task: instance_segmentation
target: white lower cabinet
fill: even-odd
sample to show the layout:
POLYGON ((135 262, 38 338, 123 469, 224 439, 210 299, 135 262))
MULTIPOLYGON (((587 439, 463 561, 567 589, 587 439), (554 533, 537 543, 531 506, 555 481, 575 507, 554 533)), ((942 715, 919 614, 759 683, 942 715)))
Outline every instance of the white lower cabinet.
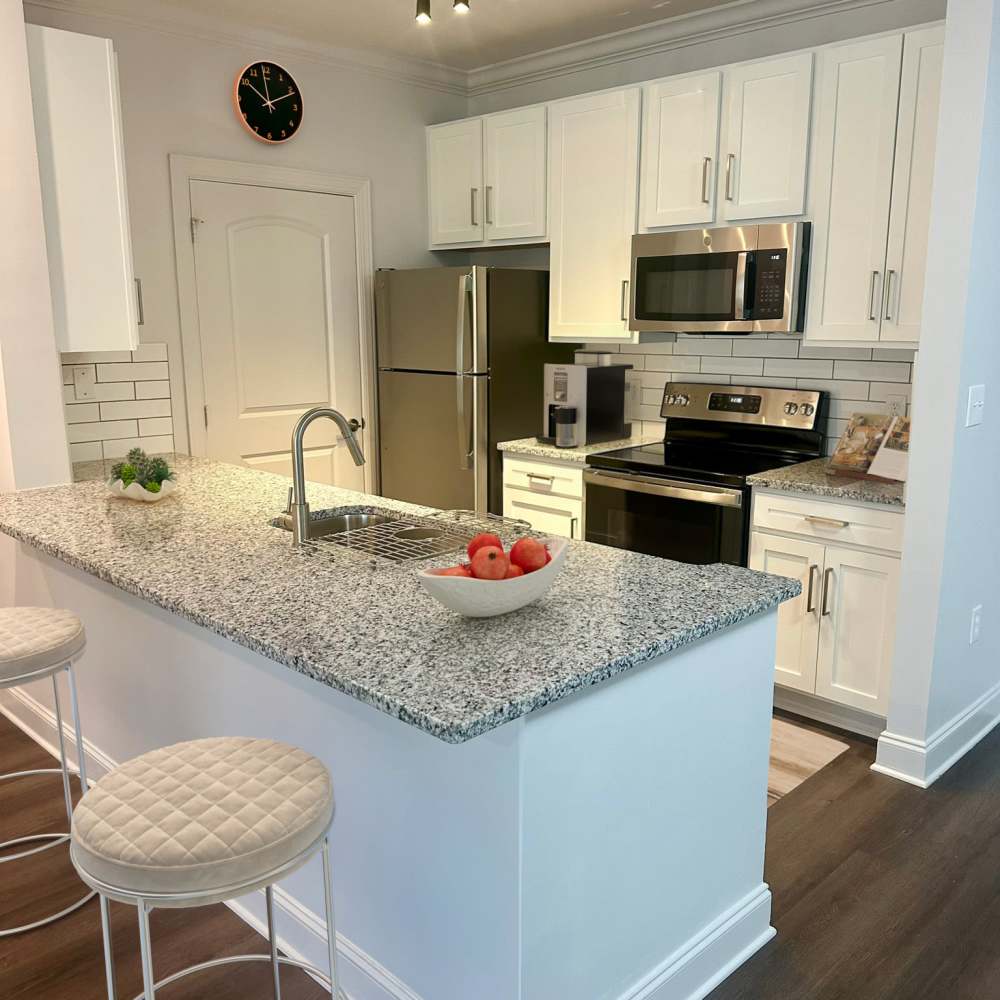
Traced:
MULTIPOLYGON (((749 564, 751 568, 800 580, 803 594, 779 608, 775 683, 880 717, 887 713, 899 585, 900 559, 898 551, 879 551, 837 543, 839 534, 848 539, 856 528, 842 504, 830 505, 829 516, 823 516, 823 503, 784 496, 780 502, 790 515, 801 505, 802 536, 772 533, 774 522, 771 509, 776 496, 764 494, 755 497, 749 564)), ((893 517, 902 522, 902 513, 856 507, 859 522, 870 514, 882 519, 893 517)), ((900 530, 887 537, 901 537, 900 530)))
POLYGON ((543 459, 521 455, 505 454, 503 461, 503 517, 526 521, 536 531, 573 539, 582 539, 584 535, 584 509, 583 466, 576 464, 549 462, 543 459))

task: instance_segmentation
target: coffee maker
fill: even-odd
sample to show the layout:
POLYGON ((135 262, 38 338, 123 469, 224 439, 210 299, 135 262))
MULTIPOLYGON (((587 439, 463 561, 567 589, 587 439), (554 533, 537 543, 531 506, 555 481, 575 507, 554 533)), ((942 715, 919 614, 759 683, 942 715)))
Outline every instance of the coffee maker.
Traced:
POLYGON ((562 447, 570 447, 628 438, 631 434, 631 425, 626 420, 626 372, 633 366, 625 364, 601 365, 566 364, 544 364, 543 440, 550 441, 562 447))

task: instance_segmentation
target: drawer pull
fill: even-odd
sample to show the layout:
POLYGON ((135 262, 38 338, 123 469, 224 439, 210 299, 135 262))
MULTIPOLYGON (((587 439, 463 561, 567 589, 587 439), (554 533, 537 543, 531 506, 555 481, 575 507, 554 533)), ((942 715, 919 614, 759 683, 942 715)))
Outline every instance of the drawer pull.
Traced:
POLYGON ((841 520, 814 515, 804 515, 803 520, 811 524, 827 527, 841 529, 849 527, 850 522, 841 520))
POLYGON ((535 479, 546 482, 550 485, 554 484, 554 476, 530 472, 527 472, 526 475, 529 480, 535 480, 535 479))

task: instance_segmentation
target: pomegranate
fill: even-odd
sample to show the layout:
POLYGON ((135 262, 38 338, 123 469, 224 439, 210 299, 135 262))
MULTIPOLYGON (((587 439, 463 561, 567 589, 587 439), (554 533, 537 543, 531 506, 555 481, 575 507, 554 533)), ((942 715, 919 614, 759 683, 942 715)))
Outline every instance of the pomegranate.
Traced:
POLYGON ((548 554, 544 545, 536 539, 530 538, 520 538, 512 547, 510 553, 510 561, 521 568, 527 574, 543 567, 546 563, 548 554))
POLYGON ((450 567, 437 569, 430 571, 435 575, 441 576, 470 578, 474 575, 468 565, 461 564, 450 567))
POLYGON ((519 566, 513 563, 512 562, 509 566, 504 579, 511 579, 523 576, 525 571, 519 566))
POLYGON ((470 562, 477 551, 481 548, 487 546, 497 547, 503 550, 503 544, 500 538, 496 534, 490 533, 479 533, 468 543, 467 552, 470 562))
POLYGON ((499 580, 504 578, 510 565, 509 559, 500 546, 486 545, 477 550, 471 561, 472 575, 478 579, 487 580, 499 580))

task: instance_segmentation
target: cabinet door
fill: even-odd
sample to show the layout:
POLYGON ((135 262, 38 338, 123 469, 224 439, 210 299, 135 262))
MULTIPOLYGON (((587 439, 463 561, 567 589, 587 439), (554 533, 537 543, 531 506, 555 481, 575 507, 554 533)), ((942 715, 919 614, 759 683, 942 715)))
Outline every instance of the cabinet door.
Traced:
POLYGON ((819 54, 817 117, 815 123, 810 191, 813 225, 808 318, 804 340, 878 341, 887 238, 902 45, 901 34, 826 49, 819 54))
POLYGON ((641 197, 640 222, 643 228, 710 223, 715 220, 715 184, 718 151, 721 75, 718 71, 700 75, 671 79, 647 85, 644 89, 644 115, 642 141, 641 197))
POLYGON ((751 569, 800 580, 803 590, 800 596, 781 605, 778 612, 778 630, 775 663, 775 682, 781 685, 814 694, 816 683, 816 668, 820 626, 819 609, 820 587, 824 563, 824 546, 819 543, 752 532, 749 565, 751 569))
POLYGON ((111 40, 31 24, 26 28, 33 107, 56 338, 59 351, 132 350, 138 346, 136 285, 134 281, 116 59, 111 40))
POLYGON ((727 221, 755 219, 802 214, 805 210, 805 191, 812 88, 813 53, 804 54, 736 67, 726 72, 724 124, 720 166, 720 218, 727 221))
POLYGON ((640 89, 632 88, 556 102, 549 107, 550 137, 550 298, 549 339, 582 342, 605 340, 631 341, 633 337, 627 326, 627 297, 631 258, 631 239, 636 226, 639 135, 640 89))
POLYGON ((816 684, 816 695, 882 716, 887 713, 889 684, 894 644, 900 561, 896 558, 835 547, 827 547, 820 599, 821 626, 816 684))
POLYGON ((478 243, 484 239, 483 184, 483 120, 477 118, 427 128, 428 201, 430 241, 433 246, 478 243))
POLYGON ((485 122, 486 166, 484 202, 484 214, 487 240, 540 239, 546 235, 546 114, 545 107, 531 107, 486 117, 485 122))
POLYGON ((904 36, 903 56, 891 205, 881 341, 915 343, 919 340, 927 254, 927 242, 935 153, 944 38, 944 26, 909 32, 904 36))
POLYGON ((582 538, 583 514, 583 505, 582 501, 563 498, 539 496, 531 493, 505 487, 504 491, 503 516, 528 522, 534 530, 553 535, 575 539, 582 538))

